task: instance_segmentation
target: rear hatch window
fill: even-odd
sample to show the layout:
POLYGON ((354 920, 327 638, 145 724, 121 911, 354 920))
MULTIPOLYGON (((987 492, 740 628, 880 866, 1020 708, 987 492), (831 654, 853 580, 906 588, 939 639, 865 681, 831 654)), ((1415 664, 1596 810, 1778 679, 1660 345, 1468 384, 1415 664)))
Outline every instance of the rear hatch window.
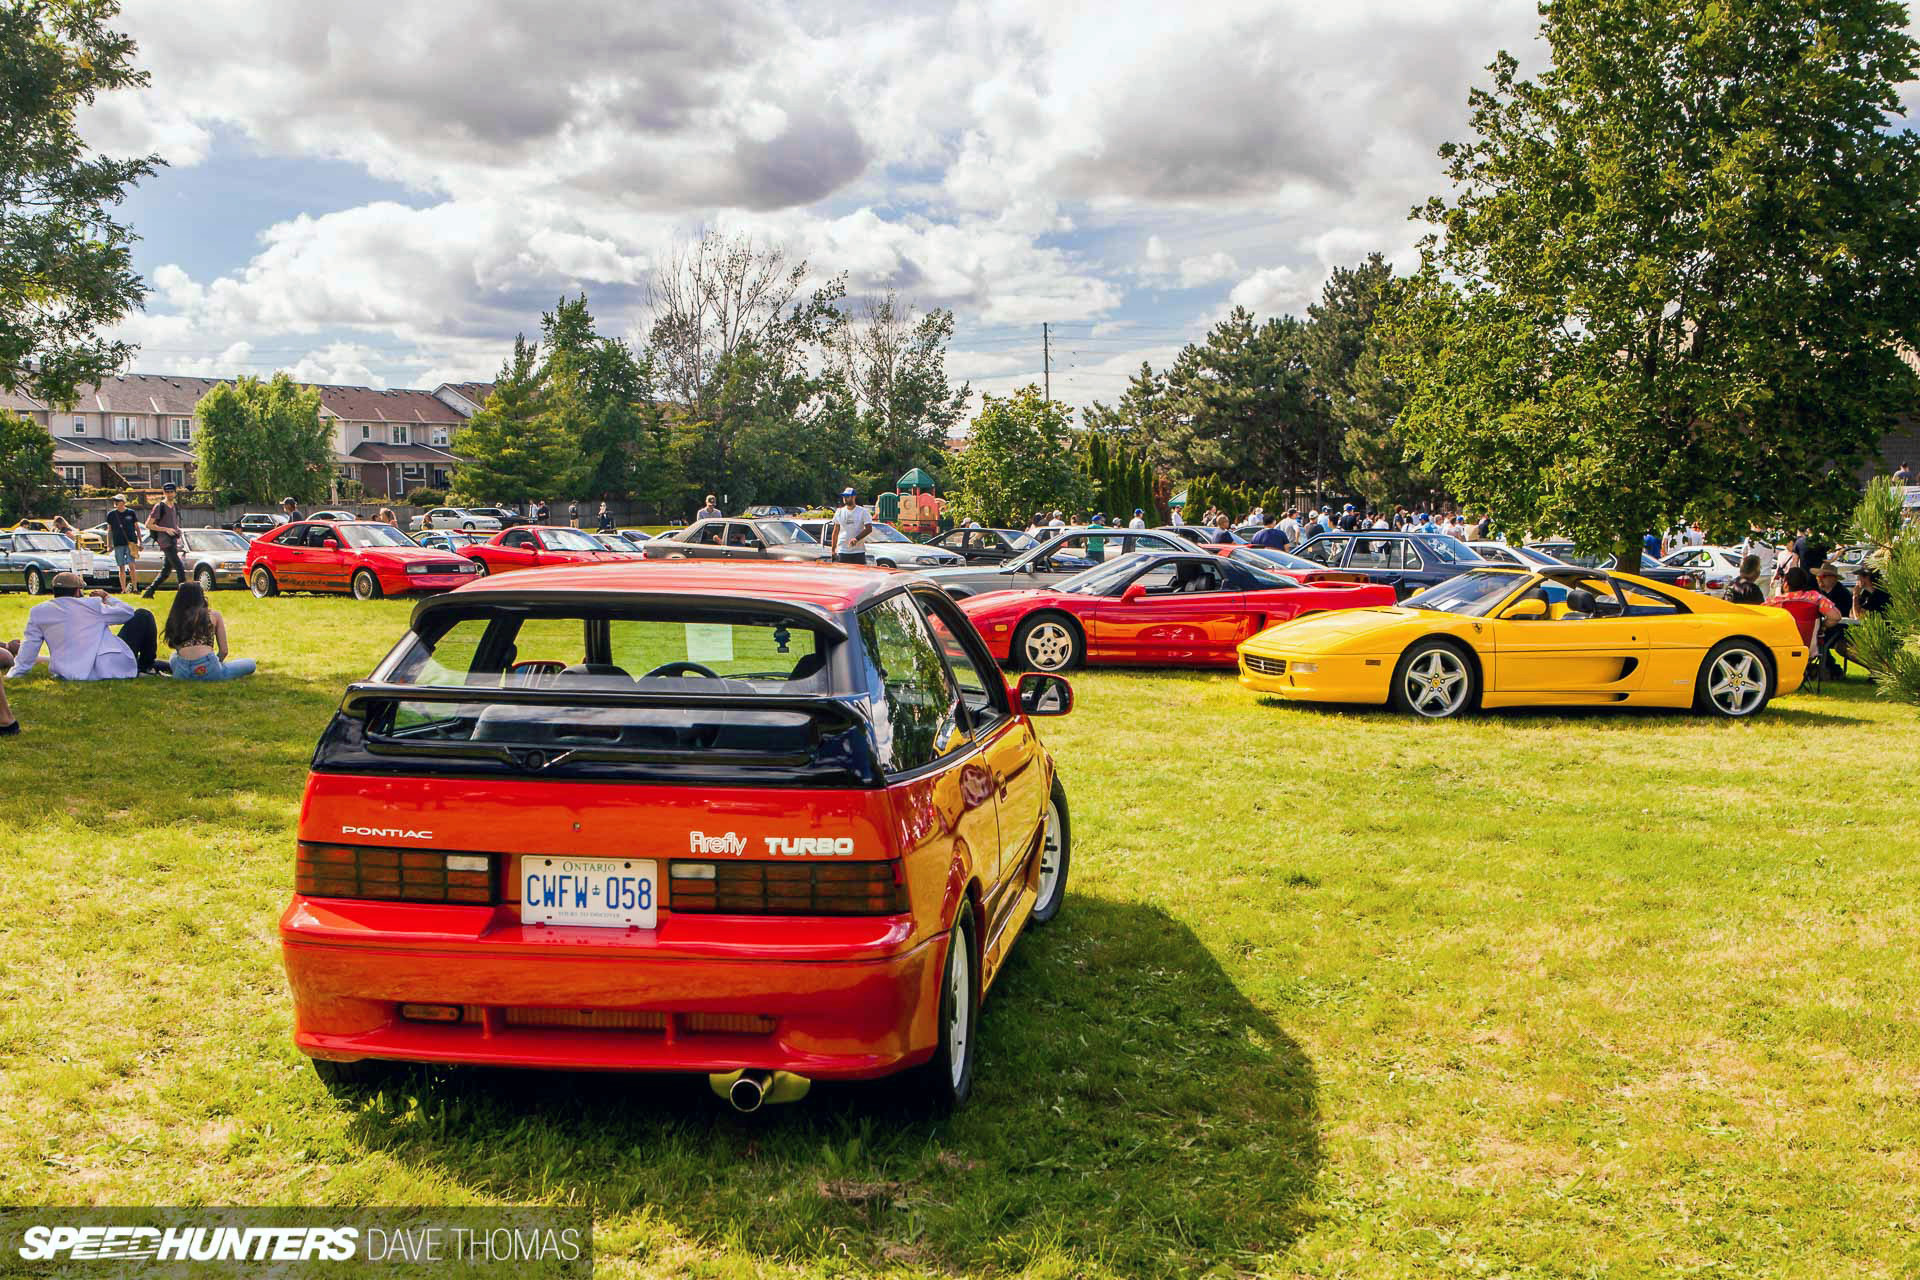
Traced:
POLYGON ((866 721, 839 670, 846 642, 836 619, 797 608, 791 614, 666 599, 627 607, 465 604, 449 597, 417 612, 413 630, 368 682, 352 686, 315 762, 319 768, 406 768, 411 772, 493 772, 579 778, 669 776, 691 780, 775 782, 866 781, 871 772, 866 721))

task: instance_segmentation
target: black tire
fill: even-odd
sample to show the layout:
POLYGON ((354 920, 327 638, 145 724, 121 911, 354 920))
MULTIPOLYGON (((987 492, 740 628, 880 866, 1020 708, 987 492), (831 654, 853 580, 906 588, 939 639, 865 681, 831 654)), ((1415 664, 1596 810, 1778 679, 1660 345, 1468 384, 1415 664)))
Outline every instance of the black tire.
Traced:
POLYGON ((876 567, 890 569, 894 569, 897 567, 894 562, 886 560, 877 560, 874 562, 876 567))
POLYGON ((486 562, 482 559, 478 557, 469 557, 470 561, 475 565, 479 575, 483 577, 488 575, 490 571, 486 562))
POLYGON ((933 1057, 920 1070, 916 1097, 937 1112, 951 1111, 963 1105, 971 1094, 978 1037, 979 993, 978 953, 970 901, 963 901, 956 924, 951 931, 940 985, 939 1042, 933 1057), (959 987, 965 1007, 964 1023, 956 1019, 955 989, 959 987), (964 970, 956 975, 956 964, 964 970))
POLYGON ((382 1060, 364 1059, 353 1062, 334 1062, 315 1058, 309 1060, 314 1073, 326 1089, 337 1096, 345 1096, 371 1092, 392 1079, 396 1072, 396 1065, 382 1060))
POLYGON ((25 590, 28 595, 38 596, 46 593, 48 580, 44 571, 38 567, 31 567, 26 570, 24 577, 25 590))
POLYGON ((216 588, 217 584, 216 575, 211 568, 203 566, 194 572, 194 580, 205 592, 212 593, 216 588))
POLYGON ((1777 678, 1771 656, 1765 648, 1750 640, 1734 639, 1718 643, 1704 658, 1696 679, 1694 709, 1701 713, 1728 719, 1745 719, 1757 714, 1767 706, 1777 687, 1777 678))
POLYGON ((1390 706, 1397 711, 1430 719, 1451 718, 1477 705, 1479 694, 1479 674, 1473 659, 1458 646, 1445 640, 1430 639, 1416 642, 1405 651, 1395 668, 1390 689, 1390 706), (1417 686, 1417 692, 1409 692, 1410 684, 1417 686))
POLYGON ((1055 918, 1063 905, 1071 862, 1071 821, 1064 787, 1056 774, 1053 782, 1047 810, 1043 820, 1047 825, 1042 852, 1042 872, 1038 896, 1031 916, 1033 923, 1044 925, 1055 918), (1055 869, 1048 875, 1049 864, 1055 869))
POLYGON ((377 577, 368 569, 362 569, 355 572, 351 581, 352 593, 355 599, 365 601, 380 599, 383 593, 377 577))
POLYGON ((270 598, 279 595, 278 584, 270 570, 264 565, 257 565, 250 573, 248 579, 250 589, 256 598, 270 598))
POLYGON ((1059 672, 1077 668, 1085 658, 1085 636, 1071 619, 1060 613, 1041 613, 1024 620, 1017 629, 1010 648, 1011 665, 1019 669, 1049 672, 1059 672))
POLYGON ((473 522, 466 522, 461 525, 463 531, 468 532, 473 532, 477 529, 473 522))

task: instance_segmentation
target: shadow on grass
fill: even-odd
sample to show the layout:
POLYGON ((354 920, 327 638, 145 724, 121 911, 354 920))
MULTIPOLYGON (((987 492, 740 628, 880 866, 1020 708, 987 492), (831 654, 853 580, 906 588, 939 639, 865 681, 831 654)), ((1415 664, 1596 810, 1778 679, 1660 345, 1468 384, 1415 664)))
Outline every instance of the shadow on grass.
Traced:
MULTIPOLYGON (((1463 713, 1463 717, 1526 726, 1617 720, 1621 722, 1721 722, 1690 709, 1609 705, 1479 708, 1463 713)), ((1848 685, 1829 683, 1821 693, 1804 690, 1772 702, 1758 716, 1762 721, 1809 725, 1841 725, 1866 723, 1867 717, 1846 713, 1845 708, 1874 699, 1872 687, 1861 682, 1848 685), (1830 701, 1831 710, 1820 705, 1830 701)), ((1402 724, 1431 723, 1409 713, 1398 712, 1381 705, 1331 702, 1319 703, 1262 695, 1257 700, 1260 706, 1355 721, 1378 720, 1402 724)))
POLYGON ((1314 1072, 1299 1046, 1244 997, 1188 928, 1151 907, 1072 896, 1058 921, 1023 938, 984 1007, 974 1098, 952 1118, 929 1117, 902 1085, 818 1086, 805 1101, 742 1118, 725 1109, 699 1078, 422 1069, 360 1105, 352 1136, 367 1147, 510 1200, 558 1198, 592 1204, 602 1221, 644 1208, 701 1242, 788 1260, 838 1258, 975 1272, 1059 1258, 1076 1274, 1099 1267, 1123 1274, 1190 1272, 1284 1248, 1306 1225, 1300 1204, 1321 1162, 1314 1072))

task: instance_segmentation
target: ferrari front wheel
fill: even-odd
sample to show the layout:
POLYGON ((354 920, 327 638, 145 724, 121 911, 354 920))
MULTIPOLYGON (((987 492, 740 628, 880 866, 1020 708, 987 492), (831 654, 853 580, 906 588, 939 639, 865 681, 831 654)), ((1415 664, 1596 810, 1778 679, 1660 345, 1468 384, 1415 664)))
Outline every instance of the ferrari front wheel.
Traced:
POLYGON ((1732 639, 1714 647, 1703 662, 1696 683, 1695 707, 1701 712, 1726 718, 1745 718, 1763 709, 1773 694, 1774 682, 1772 669, 1765 653, 1753 642, 1732 639))
POLYGON ((1427 640, 1413 645, 1403 654, 1394 673, 1390 704, 1396 710, 1436 719, 1451 717, 1472 706, 1477 694, 1477 674, 1471 660, 1456 646, 1441 640, 1427 640))

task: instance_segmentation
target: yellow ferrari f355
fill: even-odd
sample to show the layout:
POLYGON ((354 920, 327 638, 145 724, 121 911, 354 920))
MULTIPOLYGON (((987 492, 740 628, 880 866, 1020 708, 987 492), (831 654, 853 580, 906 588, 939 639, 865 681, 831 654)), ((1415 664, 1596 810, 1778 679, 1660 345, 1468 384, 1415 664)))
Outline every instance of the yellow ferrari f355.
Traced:
POLYGON ((1498 567, 1471 570, 1419 593, 1398 606, 1311 615, 1264 630, 1239 645, 1239 679, 1246 687, 1292 700, 1379 704, 1431 718, 1445 718, 1475 707, 1605 705, 1676 707, 1729 718, 1749 717, 1801 684, 1810 652, 1792 616, 1780 608, 1737 604, 1628 575, 1565 565, 1533 569, 1498 567))

